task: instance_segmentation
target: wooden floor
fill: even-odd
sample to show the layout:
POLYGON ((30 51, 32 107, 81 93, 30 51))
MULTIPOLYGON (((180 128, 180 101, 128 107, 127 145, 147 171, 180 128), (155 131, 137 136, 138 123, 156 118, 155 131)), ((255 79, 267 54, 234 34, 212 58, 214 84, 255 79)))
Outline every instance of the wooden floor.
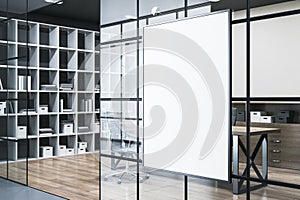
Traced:
MULTIPOLYGON (((71 156, 59 158, 38 160, 29 162, 29 185, 36 188, 73 200, 95 200, 99 199, 99 178, 98 174, 99 168, 98 154, 85 154, 87 155, 71 156)), ((183 182, 182 177, 154 175, 152 174, 148 180, 140 184, 140 200, 183 200, 183 182)), ((245 195, 233 195, 231 189, 231 185, 193 178, 189 178, 189 199, 194 200, 204 200, 245 199, 245 195)), ((102 190, 102 199, 109 200, 132 200, 136 199, 136 183, 127 183, 117 184, 115 180, 110 180, 102 182, 101 186, 102 190)), ((270 186, 251 192, 251 199, 268 200, 279 200, 300 199, 300 191, 292 189, 274 186, 270 186)), ((270 179, 275 180, 285 181, 300 184, 300 172, 293 170, 286 170, 270 168, 269 173, 270 179)), ((24 181, 24 175, 26 167, 24 163, 21 162, 10 165, 10 178, 24 181)), ((102 166, 103 174, 109 174, 111 171, 107 164, 102 166)), ((6 167, 0 165, 1 169, 0 175, 5 176, 6 172, 6 167)))

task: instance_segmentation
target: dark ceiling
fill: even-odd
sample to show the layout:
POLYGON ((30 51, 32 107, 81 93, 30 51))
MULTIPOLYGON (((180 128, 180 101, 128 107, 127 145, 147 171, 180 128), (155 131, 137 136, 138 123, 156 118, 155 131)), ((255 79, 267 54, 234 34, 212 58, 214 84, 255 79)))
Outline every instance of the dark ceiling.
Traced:
MULTIPOLYGON (((34 19, 45 22, 52 23, 55 21, 56 24, 62 25, 75 26, 83 28, 87 28, 91 29, 98 30, 99 26, 99 7, 100 9, 99 0, 64 0, 64 3, 61 5, 51 5, 40 9, 35 11, 30 15, 32 19, 34 19)), ((238 10, 245 9, 246 5, 246 0, 222 0, 217 3, 213 3, 212 8, 213 11, 231 8, 234 10, 238 10)), ((292 0, 251 0, 251 7, 255 7, 272 4, 290 1, 292 0)))
POLYGON ((52 23, 55 22, 55 24, 84 28, 98 30, 99 26, 100 13, 99 11, 100 7, 99 0, 63 0, 64 3, 61 5, 50 5, 30 13, 30 18, 33 20, 40 21, 48 23, 52 23))

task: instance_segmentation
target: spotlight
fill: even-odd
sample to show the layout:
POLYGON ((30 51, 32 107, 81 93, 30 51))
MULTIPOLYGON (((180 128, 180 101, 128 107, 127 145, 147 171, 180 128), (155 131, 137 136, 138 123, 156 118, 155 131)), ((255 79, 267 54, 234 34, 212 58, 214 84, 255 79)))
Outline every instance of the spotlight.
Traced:
POLYGON ((63 0, 43 0, 47 3, 58 4, 59 5, 63 4, 63 0))

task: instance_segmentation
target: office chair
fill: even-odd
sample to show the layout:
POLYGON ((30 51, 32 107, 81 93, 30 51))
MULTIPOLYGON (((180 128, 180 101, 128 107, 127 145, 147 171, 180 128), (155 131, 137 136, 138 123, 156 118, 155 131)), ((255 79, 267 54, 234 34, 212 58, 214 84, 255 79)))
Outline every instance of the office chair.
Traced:
MULTIPOLYGON (((113 154, 117 154, 121 157, 132 159, 136 158, 137 156, 137 145, 141 146, 141 142, 137 142, 134 137, 130 136, 130 134, 129 133, 125 131, 120 129, 120 128, 115 120, 110 120, 108 123, 108 127, 110 128, 111 136, 111 150, 113 154), (120 134, 121 131, 122 133, 122 137, 123 138, 117 139, 120 134)), ((104 181, 106 181, 111 177, 118 177, 118 179, 117 183, 120 184, 122 183, 122 179, 127 176, 128 177, 133 177, 131 178, 137 177, 137 173, 130 171, 130 169, 129 160, 125 160, 125 169, 121 171, 120 171, 110 174, 104 176, 104 181)), ((140 174, 139 178, 140 182, 142 182, 149 178, 148 174, 144 175, 146 176, 141 176, 140 174)), ((118 163, 123 159, 119 159, 117 163, 118 163)))

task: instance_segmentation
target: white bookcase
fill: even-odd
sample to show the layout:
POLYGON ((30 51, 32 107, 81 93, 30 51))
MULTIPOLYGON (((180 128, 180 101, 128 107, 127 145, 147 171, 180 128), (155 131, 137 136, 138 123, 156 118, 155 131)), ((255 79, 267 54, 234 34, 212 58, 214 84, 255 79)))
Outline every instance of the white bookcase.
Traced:
MULTIPOLYGON (((28 36, 29 39, 27 47, 27 22, 17 19, 13 19, 8 22, 6 26, 0 26, 0 50, 1 58, 13 58, 18 57, 18 59, 12 59, 0 63, 0 76, 3 87, 0 91, 0 99, 6 100, 7 96, 12 99, 19 99, 11 102, 8 106, 12 108, 3 115, 0 114, 0 126, 7 128, 0 137, 5 138, 7 132, 9 139, 8 145, 9 161, 18 161, 26 158, 26 140, 21 138, 17 138, 17 130, 18 126, 27 126, 26 111, 22 113, 22 109, 26 109, 27 86, 29 95, 28 109, 32 109, 35 111, 29 113, 29 121, 30 125, 27 128, 27 133, 29 140, 29 159, 41 159, 40 147, 45 146, 53 146, 53 156, 59 156, 59 146, 64 145, 68 148, 73 148, 76 155, 78 151, 78 142, 88 142, 87 153, 99 151, 99 132, 97 124, 99 119, 100 97, 100 92, 97 85, 100 84, 100 61, 99 32, 59 26, 34 22, 28 22, 29 29, 28 36), (60 125, 67 120, 68 122, 73 121, 73 132, 63 133, 63 127, 60 125), (53 130, 53 134, 40 135, 40 129, 50 128, 53 130), (60 87, 61 84, 72 84, 73 89, 63 90, 60 87), (39 112, 40 107, 45 105, 48 106, 48 112, 39 112), (29 49, 28 69, 27 66, 26 47, 30 48, 29 49), (30 79, 25 77, 30 75, 30 79)), ((0 161, 4 161, 4 156, 0 156, 0 161)))

